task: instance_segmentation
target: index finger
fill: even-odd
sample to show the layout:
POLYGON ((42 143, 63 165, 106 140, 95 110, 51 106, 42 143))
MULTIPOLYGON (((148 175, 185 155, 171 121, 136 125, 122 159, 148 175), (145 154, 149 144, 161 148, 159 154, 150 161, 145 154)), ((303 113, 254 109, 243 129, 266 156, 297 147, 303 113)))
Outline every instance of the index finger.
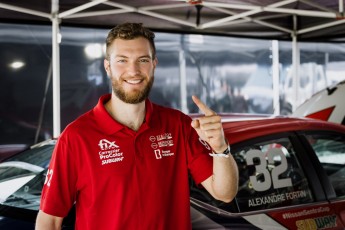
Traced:
POLYGON ((197 96, 193 95, 192 98, 192 99, 194 102, 203 113, 207 116, 211 116, 217 114, 212 110, 200 100, 197 96))

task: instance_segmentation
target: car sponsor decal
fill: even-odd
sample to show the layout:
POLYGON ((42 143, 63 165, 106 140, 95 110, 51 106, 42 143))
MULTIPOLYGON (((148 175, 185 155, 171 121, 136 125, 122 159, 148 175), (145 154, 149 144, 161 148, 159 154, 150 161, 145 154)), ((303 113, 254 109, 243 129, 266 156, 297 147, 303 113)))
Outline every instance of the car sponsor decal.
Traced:
POLYGON ((278 211, 269 213, 270 216, 285 226, 289 229, 304 230, 329 229, 343 229, 343 226, 340 221, 336 214, 329 206, 328 204, 324 204, 326 205, 321 205, 301 208, 284 211, 278 211))

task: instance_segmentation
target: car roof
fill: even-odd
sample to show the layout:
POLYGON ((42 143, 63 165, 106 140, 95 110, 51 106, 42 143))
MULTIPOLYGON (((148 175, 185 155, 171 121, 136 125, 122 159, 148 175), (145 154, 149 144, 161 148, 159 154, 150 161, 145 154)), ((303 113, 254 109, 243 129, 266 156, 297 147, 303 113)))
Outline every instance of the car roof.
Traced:
MULTIPOLYGON (((221 116, 224 130, 226 136, 231 144, 254 138, 278 133, 296 131, 324 130, 325 131, 337 131, 345 134, 345 127, 336 123, 328 122, 310 118, 301 118, 289 116, 258 115, 252 114, 218 114, 221 116)), ((195 118, 203 115, 197 115, 195 114, 190 117, 195 118)))

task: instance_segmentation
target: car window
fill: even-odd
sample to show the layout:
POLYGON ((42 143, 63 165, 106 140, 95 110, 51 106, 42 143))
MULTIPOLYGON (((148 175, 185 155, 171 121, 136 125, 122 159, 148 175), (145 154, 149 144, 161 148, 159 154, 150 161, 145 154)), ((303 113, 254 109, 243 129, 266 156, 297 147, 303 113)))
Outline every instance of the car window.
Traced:
POLYGON ((309 142, 313 148, 322 166, 327 174, 337 196, 337 197, 341 197, 345 196, 345 136, 337 134, 306 134, 307 138, 309 142))
POLYGON ((271 138, 264 141, 260 140, 251 140, 247 142, 240 143, 233 146, 232 154, 237 163, 239 171, 239 190, 234 200, 230 203, 226 203, 215 200, 207 193, 205 189, 195 185, 191 179, 191 195, 193 203, 197 204, 195 208, 203 207, 214 212, 218 213, 223 211, 232 213, 254 211, 258 211, 271 208, 276 208, 302 204, 313 202, 315 200, 309 184, 302 167, 296 155, 296 151, 292 143, 288 137, 281 137, 277 138, 271 138))
POLYGON ((269 208, 284 207, 291 205, 295 205, 312 202, 314 199, 307 180, 296 156, 295 150, 288 137, 274 139, 267 141, 253 143, 239 149, 233 154, 238 164, 240 174, 239 189, 236 199, 237 204, 240 212, 260 210, 269 208))

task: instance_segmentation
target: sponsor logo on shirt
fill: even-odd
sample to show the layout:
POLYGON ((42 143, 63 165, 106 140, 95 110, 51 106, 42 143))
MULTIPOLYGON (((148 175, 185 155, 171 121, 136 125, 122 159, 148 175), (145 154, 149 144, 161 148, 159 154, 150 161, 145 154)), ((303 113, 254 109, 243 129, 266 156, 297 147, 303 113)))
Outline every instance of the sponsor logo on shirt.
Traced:
POLYGON ((206 141, 202 140, 199 136, 199 140, 202 145, 204 145, 205 148, 209 150, 211 150, 211 148, 206 141))
POLYGON ((114 140, 113 142, 112 140, 112 142, 105 139, 101 139, 99 142, 99 144, 98 144, 101 150, 106 150, 118 148, 120 147, 116 145, 114 140))
POLYGON ((121 151, 119 146, 115 144, 115 141, 110 141, 105 139, 101 139, 98 145, 100 149, 99 153, 99 157, 101 161, 101 164, 104 165, 112 163, 120 162, 124 160, 123 152, 121 151))
POLYGON ((170 147, 174 146, 173 138, 171 133, 165 133, 158 135, 154 136, 150 136, 149 139, 151 142, 151 147, 153 148, 156 160, 157 159, 161 159, 164 157, 174 156, 174 153, 169 150, 164 149, 164 150, 161 148, 166 147, 170 147))

